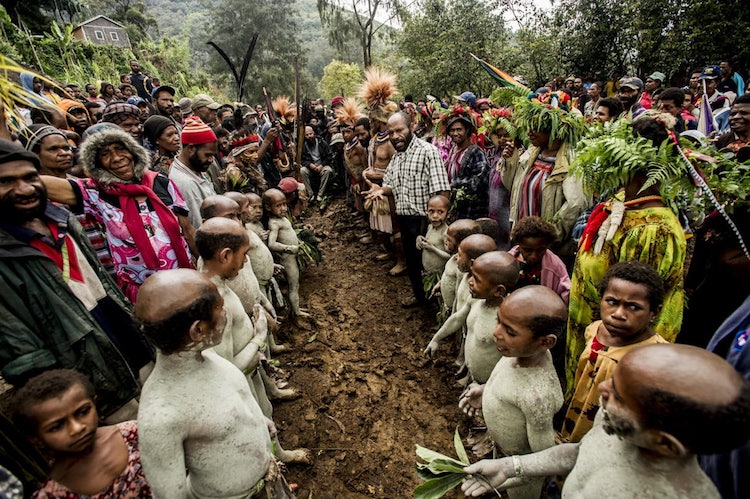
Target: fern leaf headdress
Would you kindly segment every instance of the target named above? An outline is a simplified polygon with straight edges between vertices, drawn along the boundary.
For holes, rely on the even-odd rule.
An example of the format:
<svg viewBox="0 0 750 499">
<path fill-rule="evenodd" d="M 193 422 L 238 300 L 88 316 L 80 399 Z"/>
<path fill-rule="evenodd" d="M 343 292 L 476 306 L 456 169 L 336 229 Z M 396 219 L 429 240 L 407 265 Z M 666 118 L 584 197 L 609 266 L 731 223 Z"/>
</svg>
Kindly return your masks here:
<svg viewBox="0 0 750 499">
<path fill-rule="evenodd" d="M 582 118 L 557 107 L 552 103 L 544 103 L 534 99 L 517 99 L 514 106 L 513 117 L 519 132 L 526 137 L 531 130 L 540 131 L 545 131 L 550 133 L 549 143 L 559 140 L 564 144 L 574 148 L 584 133 L 584 122 Z"/>
</svg>

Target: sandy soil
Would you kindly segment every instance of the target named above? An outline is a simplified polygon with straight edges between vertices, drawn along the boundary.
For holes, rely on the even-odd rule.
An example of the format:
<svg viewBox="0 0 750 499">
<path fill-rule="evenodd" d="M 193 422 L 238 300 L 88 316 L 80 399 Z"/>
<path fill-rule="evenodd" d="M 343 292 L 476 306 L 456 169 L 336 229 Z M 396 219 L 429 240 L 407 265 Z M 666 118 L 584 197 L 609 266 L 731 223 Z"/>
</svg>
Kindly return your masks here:
<svg viewBox="0 0 750 499">
<path fill-rule="evenodd" d="M 452 438 L 456 425 L 465 436 L 468 424 L 460 415 L 456 404 L 460 389 L 455 386 L 453 356 L 444 344 L 435 363 L 423 356 L 422 351 L 435 329 L 435 309 L 401 309 L 400 302 L 411 294 L 408 277 L 390 277 L 386 275 L 393 262 L 378 262 L 373 258 L 382 251 L 376 246 L 360 244 L 355 234 L 361 234 L 343 201 L 337 199 L 322 216 L 315 207 L 307 220 L 319 235 L 324 258 L 319 266 L 310 267 L 304 272 L 301 287 L 301 301 L 313 318 L 310 330 L 286 325 L 280 335 L 294 350 L 276 358 L 288 375 L 289 384 L 301 393 L 301 399 L 275 404 L 274 418 L 280 431 L 281 444 L 287 449 L 303 446 L 313 450 L 315 462 L 310 466 L 289 466 L 288 481 L 298 484 L 297 498 L 411 498 L 413 488 L 420 483 L 415 471 L 415 443 L 454 456 Z M 445 497 L 463 497 L 455 491 Z"/>
</svg>

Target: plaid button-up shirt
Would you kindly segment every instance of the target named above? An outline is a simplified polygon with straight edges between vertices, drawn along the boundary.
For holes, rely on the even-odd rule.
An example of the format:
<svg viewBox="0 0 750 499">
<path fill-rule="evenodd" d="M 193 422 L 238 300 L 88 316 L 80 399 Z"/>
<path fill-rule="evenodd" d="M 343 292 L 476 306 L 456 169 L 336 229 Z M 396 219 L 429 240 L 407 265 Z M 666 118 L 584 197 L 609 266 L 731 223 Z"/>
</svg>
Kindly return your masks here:
<svg viewBox="0 0 750 499">
<path fill-rule="evenodd" d="M 426 208 L 430 197 L 442 191 L 450 191 L 450 186 L 445 168 L 438 149 L 432 145 L 414 136 L 404 152 L 397 152 L 391 159 L 383 179 L 383 185 L 391 187 L 396 203 L 396 214 L 407 216 L 427 216 Z"/>
</svg>

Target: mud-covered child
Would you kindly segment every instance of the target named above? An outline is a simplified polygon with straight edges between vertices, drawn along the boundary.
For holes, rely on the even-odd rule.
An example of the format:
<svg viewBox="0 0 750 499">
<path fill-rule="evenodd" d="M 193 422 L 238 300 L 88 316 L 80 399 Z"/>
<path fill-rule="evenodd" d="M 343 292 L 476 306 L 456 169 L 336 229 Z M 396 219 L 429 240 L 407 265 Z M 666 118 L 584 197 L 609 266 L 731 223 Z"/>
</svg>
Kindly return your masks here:
<svg viewBox="0 0 750 499">
<path fill-rule="evenodd" d="M 290 307 L 292 315 L 296 317 L 306 317 L 310 315 L 300 308 L 299 289 L 300 273 L 296 255 L 299 251 L 299 240 L 293 227 L 287 216 L 287 199 L 283 192 L 277 189 L 269 189 L 263 193 L 263 203 L 268 219 L 268 246 L 270 250 L 278 255 L 287 279 Z"/>
<path fill-rule="evenodd" d="M 52 498 L 80 498 L 94 496 L 98 498 L 151 498 L 151 489 L 146 479 L 141 465 L 137 425 L 134 420 L 111 426 L 98 426 L 99 421 L 93 385 L 82 373 L 67 369 L 59 369 L 44 372 L 29 380 L 16 394 L 13 402 L 14 422 L 29 438 L 32 442 L 50 454 L 52 461 L 50 476 L 32 497 L 41 499 Z"/>
<path fill-rule="evenodd" d="M 427 206 L 428 228 L 425 236 L 418 236 L 416 240 L 416 248 L 422 251 L 423 283 L 426 292 L 433 288 L 440 279 L 446 264 L 451 255 L 445 249 L 445 238 L 448 227 L 445 221 L 449 211 L 449 199 L 441 195 L 436 195 L 429 199 Z"/>
<path fill-rule="evenodd" d="M 498 324 L 494 334 L 497 348 L 503 357 L 499 360 L 486 384 L 471 384 L 459 400 L 459 406 L 468 416 L 474 416 L 481 409 L 489 433 L 496 445 L 499 456 L 512 456 L 537 452 L 555 445 L 555 433 L 553 427 L 553 417 L 562 405 L 564 396 L 549 351 L 566 328 L 567 308 L 561 298 L 546 286 L 531 285 L 512 292 L 497 310 Z M 510 499 L 539 499 L 545 478 L 533 478 L 507 490 Z"/>
<path fill-rule="evenodd" d="M 586 346 L 580 357 L 574 383 L 575 389 L 561 429 L 561 437 L 568 442 L 579 442 L 592 427 L 600 403 L 599 384 L 611 377 L 617 365 L 624 355 L 634 348 L 644 345 L 667 342 L 651 328 L 651 323 L 660 312 L 665 293 L 664 281 L 653 268 L 642 262 L 631 261 L 618 263 L 610 267 L 599 286 L 599 292 L 602 297 L 600 307 L 600 319 L 594 322 L 585 329 Z"/>
<path fill-rule="evenodd" d="M 456 290 L 462 274 L 459 272 L 457 264 L 457 256 L 459 244 L 467 237 L 473 234 L 479 234 L 482 230 L 476 221 L 469 219 L 459 219 L 450 224 L 447 229 L 444 241 L 444 246 L 450 257 L 446 262 L 440 281 L 433 289 L 433 293 L 440 292 L 443 303 L 442 313 L 446 316 L 453 310 L 455 302 Z"/>
<path fill-rule="evenodd" d="M 493 336 L 497 325 L 498 317 L 497 310 L 508 292 L 515 284 L 518 278 L 518 267 L 514 258 L 508 252 L 491 251 L 482 254 L 472 261 L 468 283 L 472 300 L 467 301 L 464 306 L 449 318 L 435 335 L 425 350 L 431 357 L 436 351 L 440 341 L 457 331 L 465 324 L 467 331 L 464 348 L 465 361 L 471 378 L 478 383 L 486 383 L 496 364 L 502 356 L 497 349 Z M 471 239 L 467 238 L 463 245 Z"/>
</svg>

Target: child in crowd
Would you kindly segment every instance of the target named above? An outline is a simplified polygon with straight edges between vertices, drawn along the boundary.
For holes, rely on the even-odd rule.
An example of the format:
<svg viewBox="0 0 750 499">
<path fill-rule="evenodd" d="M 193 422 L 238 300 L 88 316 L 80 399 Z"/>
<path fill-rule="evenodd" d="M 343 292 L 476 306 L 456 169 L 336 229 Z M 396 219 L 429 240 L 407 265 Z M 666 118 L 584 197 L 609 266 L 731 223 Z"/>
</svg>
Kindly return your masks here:
<svg viewBox="0 0 750 499">
<path fill-rule="evenodd" d="M 599 408 L 600 398 L 597 385 L 611 377 L 620 359 L 632 349 L 643 345 L 667 342 L 651 328 L 651 323 L 660 312 L 665 293 L 664 281 L 653 268 L 641 262 L 631 261 L 614 264 L 606 273 L 599 287 L 601 298 L 600 319 L 590 324 L 585 331 L 586 346 L 580 357 L 575 379 L 575 390 L 563 423 L 561 435 L 568 442 L 579 442 L 592 427 L 595 415 Z"/>
<path fill-rule="evenodd" d="M 512 456 L 540 451 L 555 446 L 555 433 L 553 427 L 553 417 L 563 404 L 563 395 L 549 352 L 565 329 L 566 325 L 567 308 L 559 296 L 547 287 L 531 285 L 513 292 L 504 300 L 497 313 L 498 324 L 494 334 L 497 348 L 502 355 L 485 385 L 472 384 L 460 398 L 459 406 L 468 416 L 474 416 L 481 409 L 490 435 L 497 446 L 497 453 L 501 456 Z M 539 499 L 545 481 L 543 477 L 529 480 L 514 488 L 506 489 L 510 499 Z"/>
<path fill-rule="evenodd" d="M 445 239 L 448 227 L 445 222 L 449 209 L 449 199 L 437 194 L 429 200 L 427 205 L 428 227 L 426 236 L 418 236 L 416 242 L 416 248 L 422 251 L 422 264 L 424 272 L 423 279 L 426 291 L 430 290 L 437 282 L 442 274 L 447 261 L 451 256 L 445 249 Z"/>
<path fill-rule="evenodd" d="M 243 222 L 251 242 L 255 244 L 248 253 L 249 258 L 261 289 L 271 302 L 281 307 L 285 304 L 275 276 L 284 271 L 283 266 L 275 263 L 271 251 L 267 246 L 268 234 L 261 221 L 263 217 L 262 197 L 254 193 L 245 194 L 249 202 L 246 214 L 241 214 Z"/>
<path fill-rule="evenodd" d="M 461 219 L 454 222 L 448 226 L 444 242 L 445 251 L 452 256 L 447 260 L 440 281 L 433 289 L 433 294 L 439 291 L 443 301 L 442 312 L 447 316 L 454 308 L 456 290 L 460 277 L 457 265 L 457 258 L 458 246 L 464 239 L 470 235 L 480 233 L 480 228 L 476 221 L 468 219 Z"/>
<path fill-rule="evenodd" d="M 240 300 L 228 285 L 227 281 L 237 276 L 245 263 L 250 244 L 244 228 L 234 220 L 216 217 L 204 222 L 196 232 L 195 242 L 203 262 L 203 271 L 216 286 L 224 301 L 224 309 L 226 313 L 226 322 L 221 342 L 213 348 L 219 355 L 233 363 L 246 377 L 251 390 L 265 416 L 271 420 L 273 410 L 268 397 L 267 388 L 274 389 L 275 398 L 284 399 L 296 398 L 295 390 L 275 388 L 265 372 L 260 360 L 266 348 L 268 328 L 267 320 L 260 305 L 255 304 L 252 323 Z M 293 451 L 286 451 L 277 445 L 277 456 L 283 462 L 310 462 L 307 453 L 304 449 Z"/>
<path fill-rule="evenodd" d="M 568 303 L 570 287 L 570 279 L 564 262 L 548 248 L 555 242 L 557 236 L 555 228 L 552 224 L 536 216 L 528 216 L 515 223 L 511 233 L 511 237 L 515 244 L 509 251 L 518 261 L 520 268 L 520 277 L 517 288 L 529 285 L 542 285 L 548 287 L 560 295 L 563 300 Z"/>
<path fill-rule="evenodd" d="M 299 241 L 292 225 L 287 216 L 287 199 L 283 192 L 277 189 L 269 189 L 263 193 L 263 203 L 268 219 L 268 248 L 279 256 L 282 265 L 287 279 L 288 291 L 291 313 L 295 317 L 309 317 L 309 314 L 300 308 L 299 297 L 299 284 L 300 274 L 297 259 L 297 254 L 299 250 Z"/>
<path fill-rule="evenodd" d="M 491 251 L 478 256 L 472 261 L 468 283 L 472 299 L 450 317 L 435 335 L 424 352 L 431 356 L 436 352 L 439 342 L 465 324 L 467 329 L 464 352 L 466 365 L 473 380 L 479 383 L 486 382 L 501 356 L 494 343 L 493 336 L 497 323 L 497 310 L 507 293 L 515 284 L 518 278 L 518 266 L 513 257 L 505 252 Z M 467 238 L 462 247 L 470 240 Z"/>
<path fill-rule="evenodd" d="M 133 498 L 142 499 L 151 497 L 151 489 L 144 475 L 140 460 L 137 424 L 134 420 L 111 426 L 98 427 L 99 421 L 93 385 L 82 373 L 68 369 L 45 371 L 30 380 L 16 394 L 14 400 L 14 419 L 17 426 L 28 435 L 32 442 L 48 451 L 53 459 L 49 478 L 32 497 L 41 499 L 91 497 L 98 499 Z"/>
</svg>

